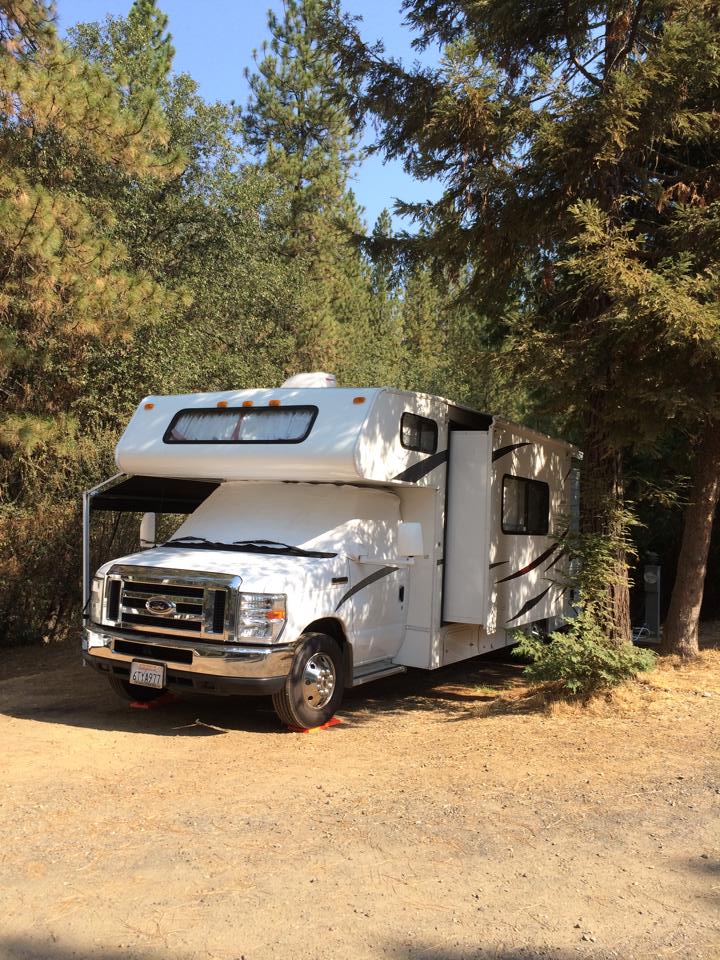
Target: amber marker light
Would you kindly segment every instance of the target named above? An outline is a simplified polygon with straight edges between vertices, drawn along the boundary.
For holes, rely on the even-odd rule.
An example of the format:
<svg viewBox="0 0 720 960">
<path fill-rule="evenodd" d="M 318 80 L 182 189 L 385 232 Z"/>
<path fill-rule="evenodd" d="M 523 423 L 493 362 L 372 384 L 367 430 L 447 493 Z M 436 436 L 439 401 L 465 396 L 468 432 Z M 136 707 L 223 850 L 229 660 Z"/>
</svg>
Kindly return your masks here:
<svg viewBox="0 0 720 960">
<path fill-rule="evenodd" d="M 363 396 L 357 396 L 353 398 L 353 404 L 359 405 L 364 403 L 366 398 Z"/>
<path fill-rule="evenodd" d="M 269 402 L 269 406 L 274 407 L 280 406 L 281 402 L 281 401 L 276 399 L 274 400 L 270 400 Z"/>
<path fill-rule="evenodd" d="M 151 410 L 154 409 L 155 405 L 153 402 L 148 402 L 143 405 L 143 409 L 147 410 Z"/>
<path fill-rule="evenodd" d="M 245 407 L 252 407 L 253 405 L 253 401 L 249 400 L 245 400 L 247 401 L 243 401 L 242 406 Z"/>
<path fill-rule="evenodd" d="M 271 609 L 266 612 L 265 617 L 268 620 L 280 620 L 285 619 L 285 610 L 281 609 Z"/>
<path fill-rule="evenodd" d="M 222 400 L 217 402 L 216 406 L 219 408 L 226 408 L 228 405 L 228 401 L 224 400 Z"/>
</svg>

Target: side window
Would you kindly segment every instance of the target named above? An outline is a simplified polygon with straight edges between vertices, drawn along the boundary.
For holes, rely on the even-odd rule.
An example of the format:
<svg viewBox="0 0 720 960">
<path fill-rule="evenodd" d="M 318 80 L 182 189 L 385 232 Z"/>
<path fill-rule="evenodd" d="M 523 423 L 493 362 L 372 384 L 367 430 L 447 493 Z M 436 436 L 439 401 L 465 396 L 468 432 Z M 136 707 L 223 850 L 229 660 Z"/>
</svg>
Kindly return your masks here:
<svg viewBox="0 0 720 960">
<path fill-rule="evenodd" d="M 508 534 L 547 535 L 549 528 L 549 486 L 543 482 L 515 476 L 505 475 L 503 479 L 502 502 L 502 532 Z"/>
<path fill-rule="evenodd" d="M 428 418 L 406 412 L 401 416 L 401 445 L 406 449 L 431 454 L 437 451 L 438 431 L 436 422 Z"/>
</svg>

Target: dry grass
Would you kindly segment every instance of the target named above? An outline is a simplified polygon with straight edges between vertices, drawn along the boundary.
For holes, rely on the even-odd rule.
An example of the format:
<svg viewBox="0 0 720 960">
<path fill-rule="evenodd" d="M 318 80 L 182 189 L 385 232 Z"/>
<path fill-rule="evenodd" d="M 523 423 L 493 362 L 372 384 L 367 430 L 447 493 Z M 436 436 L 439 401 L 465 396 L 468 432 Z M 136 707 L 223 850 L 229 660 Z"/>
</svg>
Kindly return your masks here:
<svg viewBox="0 0 720 960">
<path fill-rule="evenodd" d="M 497 694 L 494 700 L 477 705 L 477 716 L 494 716 L 506 714 L 542 712 L 555 716 L 568 716 L 581 713 L 592 716 L 615 715 L 627 716 L 653 712 L 653 707 L 659 703 L 667 705 L 669 700 L 686 701 L 695 697 L 720 698 L 720 622 L 715 621 L 701 625 L 702 650 L 698 658 L 688 661 L 676 656 L 659 658 L 654 670 L 616 688 L 601 692 L 591 697 L 568 697 L 559 684 L 518 684 L 509 689 L 491 691 Z"/>
</svg>

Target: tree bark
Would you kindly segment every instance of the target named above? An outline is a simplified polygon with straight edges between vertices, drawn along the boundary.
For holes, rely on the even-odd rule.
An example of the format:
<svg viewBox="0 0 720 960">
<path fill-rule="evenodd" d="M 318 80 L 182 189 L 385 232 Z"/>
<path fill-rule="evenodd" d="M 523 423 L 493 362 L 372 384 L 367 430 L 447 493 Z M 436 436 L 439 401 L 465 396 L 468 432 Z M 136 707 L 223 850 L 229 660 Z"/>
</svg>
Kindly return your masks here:
<svg viewBox="0 0 720 960">
<path fill-rule="evenodd" d="M 623 453 L 611 443 L 602 427 L 597 411 L 592 411 L 588 417 L 583 447 L 583 460 L 580 501 L 581 515 L 581 532 L 602 536 L 615 541 L 614 558 L 606 585 L 608 618 L 608 639 L 618 645 L 631 640 L 629 584 L 622 515 L 624 504 Z"/>
<path fill-rule="evenodd" d="M 691 496 L 685 512 L 683 533 L 676 577 L 669 610 L 663 630 L 661 649 L 662 654 L 676 654 L 685 658 L 695 658 L 699 652 L 699 622 L 714 513 L 720 496 L 720 422 L 707 421 L 696 454 Z"/>
</svg>

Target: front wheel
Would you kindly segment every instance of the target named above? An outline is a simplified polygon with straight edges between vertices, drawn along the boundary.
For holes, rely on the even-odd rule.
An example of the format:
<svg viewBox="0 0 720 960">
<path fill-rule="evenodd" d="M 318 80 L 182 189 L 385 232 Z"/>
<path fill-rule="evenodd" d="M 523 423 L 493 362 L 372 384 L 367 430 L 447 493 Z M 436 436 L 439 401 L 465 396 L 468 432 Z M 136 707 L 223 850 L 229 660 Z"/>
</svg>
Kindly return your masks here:
<svg viewBox="0 0 720 960">
<path fill-rule="evenodd" d="M 320 726 L 332 717 L 340 705 L 343 694 L 343 657 L 338 643 L 330 636 L 318 633 L 310 633 L 303 635 L 294 657 L 291 671 L 282 690 L 273 696 L 273 705 L 278 716 L 284 724 L 305 729 Z"/>
</svg>

